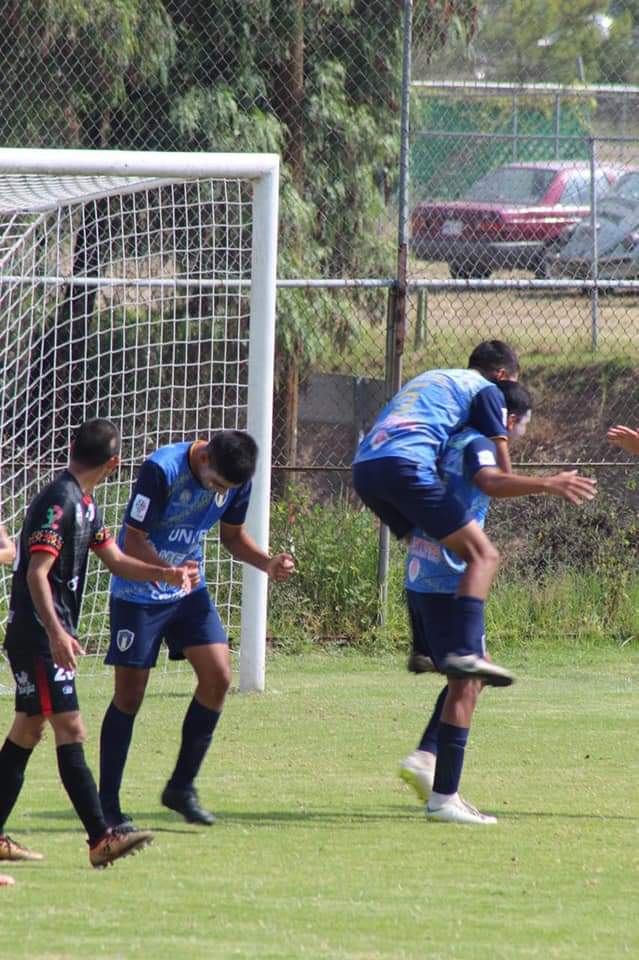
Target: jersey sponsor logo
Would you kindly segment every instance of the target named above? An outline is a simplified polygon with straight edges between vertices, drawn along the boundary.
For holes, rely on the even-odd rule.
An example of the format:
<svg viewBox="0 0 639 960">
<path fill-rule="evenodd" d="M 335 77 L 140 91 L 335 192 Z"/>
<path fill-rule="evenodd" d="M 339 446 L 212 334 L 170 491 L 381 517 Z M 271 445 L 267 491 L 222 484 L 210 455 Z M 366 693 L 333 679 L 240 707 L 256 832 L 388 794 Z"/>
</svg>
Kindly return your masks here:
<svg viewBox="0 0 639 960">
<path fill-rule="evenodd" d="M 67 581 L 67 588 L 72 592 L 76 592 L 78 588 L 79 582 L 79 576 L 75 576 Z"/>
<path fill-rule="evenodd" d="M 408 577 L 411 582 L 414 582 L 418 578 L 420 570 L 420 563 L 419 559 L 414 557 L 411 560 L 408 567 Z"/>
<path fill-rule="evenodd" d="M 138 522 L 142 522 L 146 516 L 150 503 L 150 498 L 138 493 L 133 502 L 131 509 L 131 517 Z"/>
<path fill-rule="evenodd" d="M 218 508 L 223 507 L 227 500 L 229 495 L 229 491 L 228 490 L 223 493 L 219 492 L 215 494 L 215 503 Z"/>
<path fill-rule="evenodd" d="M 48 508 L 47 513 L 47 518 L 41 529 L 49 528 L 55 530 L 59 529 L 59 525 L 58 521 L 62 519 L 63 515 L 63 508 L 56 504 Z"/>
<path fill-rule="evenodd" d="M 371 449 L 376 450 L 384 444 L 388 439 L 388 434 L 384 431 L 380 431 L 372 437 L 371 444 Z"/>
<path fill-rule="evenodd" d="M 17 689 L 17 693 L 22 696 L 28 696 L 35 693 L 36 688 L 34 683 L 30 682 L 28 674 L 24 671 L 15 673 L 15 678 Z"/>
<path fill-rule="evenodd" d="M 185 504 L 189 502 L 192 498 L 192 494 L 190 490 L 184 489 L 179 496 L 179 503 Z"/>
<path fill-rule="evenodd" d="M 73 693 L 73 687 L 69 685 L 62 687 L 62 693 L 66 695 L 69 695 Z"/>
<path fill-rule="evenodd" d="M 183 543 L 190 544 L 197 542 L 199 538 L 197 530 L 182 528 L 175 528 L 170 531 L 168 536 L 169 542 Z"/>
<path fill-rule="evenodd" d="M 496 466 L 496 460 L 494 455 L 491 451 L 487 450 L 479 451 L 477 455 L 479 464 L 482 466 Z"/>
<path fill-rule="evenodd" d="M 116 635 L 116 644 L 120 652 L 126 652 L 132 645 L 135 638 L 135 634 L 133 631 L 126 629 L 120 629 Z"/>
</svg>

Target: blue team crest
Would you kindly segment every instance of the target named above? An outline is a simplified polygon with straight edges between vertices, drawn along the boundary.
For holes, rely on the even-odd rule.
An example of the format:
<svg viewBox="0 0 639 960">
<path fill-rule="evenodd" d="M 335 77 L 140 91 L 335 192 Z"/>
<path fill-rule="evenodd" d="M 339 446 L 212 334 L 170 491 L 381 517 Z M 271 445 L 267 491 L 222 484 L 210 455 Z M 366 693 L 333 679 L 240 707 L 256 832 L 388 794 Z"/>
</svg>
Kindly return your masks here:
<svg viewBox="0 0 639 960">
<path fill-rule="evenodd" d="M 219 493 L 219 492 L 215 494 L 215 503 L 218 508 L 223 507 L 229 495 L 229 491 L 228 490 L 223 493 Z"/>
<path fill-rule="evenodd" d="M 135 634 L 133 631 L 126 629 L 121 629 L 117 631 L 116 642 L 119 652 L 126 652 L 132 645 L 135 638 Z"/>
</svg>

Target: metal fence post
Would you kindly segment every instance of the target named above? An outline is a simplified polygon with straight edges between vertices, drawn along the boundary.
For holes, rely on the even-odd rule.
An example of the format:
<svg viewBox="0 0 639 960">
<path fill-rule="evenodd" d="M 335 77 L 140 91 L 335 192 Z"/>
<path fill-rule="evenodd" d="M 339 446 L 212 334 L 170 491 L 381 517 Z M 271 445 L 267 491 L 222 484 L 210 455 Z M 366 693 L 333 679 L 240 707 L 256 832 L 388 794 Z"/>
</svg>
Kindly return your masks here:
<svg viewBox="0 0 639 960">
<path fill-rule="evenodd" d="M 597 218 L 598 214 L 597 205 L 596 176 L 596 140 L 593 136 L 590 140 L 590 193 L 592 236 L 592 276 L 593 284 L 591 295 L 591 350 L 596 351 L 598 347 L 599 294 L 598 279 L 598 229 Z"/>
<path fill-rule="evenodd" d="M 386 350 L 386 387 L 389 398 L 400 388 L 402 376 L 402 359 L 404 346 L 406 322 L 408 242 L 408 193 L 409 171 L 410 99 L 412 64 L 412 38 L 413 0 L 404 0 L 403 14 L 403 54 L 400 129 L 400 158 L 398 212 L 398 244 L 396 287 L 390 292 Z M 388 576 L 390 552 L 390 532 L 383 524 L 380 530 L 378 564 L 378 583 L 380 594 L 379 622 L 382 626 L 386 622 L 388 591 Z"/>
</svg>

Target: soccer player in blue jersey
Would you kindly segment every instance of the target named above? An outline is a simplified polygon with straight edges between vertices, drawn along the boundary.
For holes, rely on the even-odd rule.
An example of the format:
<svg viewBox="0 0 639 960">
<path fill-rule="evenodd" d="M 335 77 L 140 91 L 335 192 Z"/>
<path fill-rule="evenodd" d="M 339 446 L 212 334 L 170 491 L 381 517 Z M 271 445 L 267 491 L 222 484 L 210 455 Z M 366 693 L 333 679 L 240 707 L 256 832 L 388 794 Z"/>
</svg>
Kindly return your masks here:
<svg viewBox="0 0 639 960">
<path fill-rule="evenodd" d="M 458 793 L 469 729 L 477 698 L 483 685 L 480 679 L 449 676 L 447 684 L 439 695 L 435 709 L 417 749 L 401 763 L 400 774 L 428 804 L 426 810 L 429 820 L 474 824 L 493 824 L 496 818 L 482 814 L 462 799 Z M 594 497 L 594 482 L 571 471 L 545 477 L 513 474 L 499 469 L 494 443 L 473 428 L 466 428 L 449 439 L 441 461 L 440 470 L 445 487 L 468 511 L 478 525 L 483 528 L 491 497 L 512 497 L 540 494 L 560 496 L 577 505 Z M 446 665 L 457 658 L 459 639 L 453 630 L 455 595 L 464 574 L 464 562 L 452 551 L 422 530 L 417 529 L 411 533 L 406 566 L 406 593 L 412 629 L 414 654 L 431 659 L 435 670 L 446 672 Z M 507 426 L 512 439 L 524 436 L 531 414 L 531 401 L 527 390 L 520 384 L 506 381 L 499 384 L 507 410 Z M 486 659 L 484 640 L 481 636 L 477 654 Z"/>
<path fill-rule="evenodd" d="M 499 562 L 498 552 L 480 526 L 441 481 L 437 471 L 437 462 L 450 436 L 469 425 L 494 441 L 498 465 L 507 472 L 510 468 L 504 399 L 495 382 L 504 379 L 517 379 L 519 368 L 517 356 L 509 345 L 497 339 L 480 343 L 470 355 L 468 369 L 448 369 L 426 371 L 407 383 L 388 403 L 360 444 L 353 465 L 353 486 L 362 500 L 398 538 L 403 538 L 417 526 L 461 557 L 467 566 L 460 582 L 454 611 L 455 628 L 460 638 L 458 662 L 447 665 L 447 672 L 483 678 L 487 683 L 508 683 L 508 673 L 475 653 L 484 630 L 484 605 Z"/>
<path fill-rule="evenodd" d="M 267 555 L 248 535 L 244 526 L 258 450 L 252 436 L 240 430 L 219 430 L 207 441 L 175 443 L 158 449 L 143 463 L 125 514 L 118 541 L 125 553 L 156 563 L 198 562 L 199 579 L 188 596 L 164 583 L 139 587 L 115 577 L 112 583 L 111 608 L 111 644 L 105 662 L 115 667 L 115 694 L 102 723 L 100 750 L 100 796 L 110 823 L 122 825 L 128 822 L 120 807 L 120 789 L 135 719 L 143 700 L 151 669 L 156 663 L 160 646 L 165 639 L 171 659 L 188 659 L 196 675 L 197 686 L 183 722 L 181 743 L 175 769 L 161 794 L 162 803 L 193 823 L 211 825 L 216 818 L 200 805 L 194 783 L 217 726 L 231 678 L 230 658 L 226 634 L 205 585 L 202 543 L 207 532 L 219 521 L 221 542 L 235 559 L 251 564 L 278 582 L 288 579 L 295 567 L 289 554 Z"/>
</svg>

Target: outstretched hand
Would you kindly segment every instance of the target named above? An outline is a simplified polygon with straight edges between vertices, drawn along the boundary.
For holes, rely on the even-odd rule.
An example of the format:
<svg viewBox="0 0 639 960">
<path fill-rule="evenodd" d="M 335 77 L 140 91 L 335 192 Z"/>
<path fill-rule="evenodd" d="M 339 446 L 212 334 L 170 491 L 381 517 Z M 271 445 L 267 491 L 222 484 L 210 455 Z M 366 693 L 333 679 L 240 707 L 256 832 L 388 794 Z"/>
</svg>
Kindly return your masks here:
<svg viewBox="0 0 639 960">
<path fill-rule="evenodd" d="M 295 572 L 295 563 L 293 557 L 288 554 L 280 554 L 270 558 L 267 565 L 266 571 L 269 578 L 278 582 L 286 581 Z"/>
<path fill-rule="evenodd" d="M 632 454 L 639 455 L 639 431 L 621 425 L 617 425 L 610 428 L 607 433 L 607 439 L 612 445 Z"/>
<path fill-rule="evenodd" d="M 551 478 L 552 485 L 556 494 L 562 497 L 575 505 L 580 505 L 591 500 L 595 497 L 597 490 L 597 480 L 580 476 L 576 470 L 571 470 L 557 474 Z"/>
</svg>

